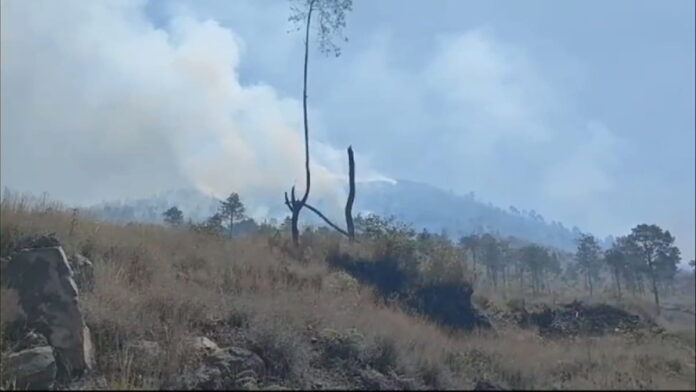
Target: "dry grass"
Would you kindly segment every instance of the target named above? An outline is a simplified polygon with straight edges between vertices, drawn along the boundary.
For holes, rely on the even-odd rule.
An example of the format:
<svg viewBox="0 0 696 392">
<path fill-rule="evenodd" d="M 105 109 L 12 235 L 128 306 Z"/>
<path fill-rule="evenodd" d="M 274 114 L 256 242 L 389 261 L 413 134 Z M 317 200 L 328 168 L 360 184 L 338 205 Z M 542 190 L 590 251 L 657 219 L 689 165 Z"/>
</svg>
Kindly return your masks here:
<svg viewBox="0 0 696 392">
<path fill-rule="evenodd" d="M 118 226 L 99 222 L 78 215 L 78 221 L 56 206 L 4 197 L 0 207 L 0 256 L 6 256 L 23 236 L 55 232 L 69 256 L 79 252 L 94 261 L 96 290 L 81 294 L 81 302 L 97 351 L 97 373 L 105 378 L 108 389 L 157 389 L 167 380 L 196 364 L 187 348 L 179 343 L 184 337 L 206 335 L 222 346 L 237 345 L 254 350 L 267 362 L 269 370 L 265 383 L 309 388 L 326 387 L 364 387 L 356 379 L 357 370 L 369 367 L 403 380 L 418 388 L 469 388 L 476 380 L 485 379 L 519 389 L 694 389 L 694 342 L 683 336 L 693 335 L 693 325 L 659 336 L 610 336 L 594 339 L 546 341 L 530 331 L 503 328 L 496 333 L 448 333 L 429 322 L 377 301 L 374 292 L 344 274 L 329 269 L 324 257 L 333 246 L 350 247 L 334 236 L 308 235 L 302 257 L 292 257 L 280 247 L 269 246 L 269 238 L 260 236 L 232 241 L 183 230 L 179 231 L 151 225 Z M 157 341 L 166 349 L 166 361 L 144 364 L 136 362 L 124 343 L 140 339 Z M 519 295 L 511 292 L 503 299 L 492 293 L 482 293 L 496 307 Z M 2 326 L 12 316 L 2 308 Z M 557 303 L 567 298 L 536 298 Z M 4 339 L 2 350 L 9 349 Z"/>
</svg>

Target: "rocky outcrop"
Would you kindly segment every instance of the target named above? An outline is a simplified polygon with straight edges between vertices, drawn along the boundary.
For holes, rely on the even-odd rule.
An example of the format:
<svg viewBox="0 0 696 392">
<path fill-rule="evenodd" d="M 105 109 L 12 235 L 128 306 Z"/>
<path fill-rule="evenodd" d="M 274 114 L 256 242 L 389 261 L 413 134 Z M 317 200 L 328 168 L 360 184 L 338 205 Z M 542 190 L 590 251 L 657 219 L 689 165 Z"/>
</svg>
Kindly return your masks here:
<svg viewBox="0 0 696 392">
<path fill-rule="evenodd" d="M 4 372 L 3 377 L 4 381 L 17 390 L 47 390 L 52 388 L 56 379 L 56 364 L 53 349 L 49 346 L 39 346 L 11 354 L 4 358 L 3 363 Z"/>
<path fill-rule="evenodd" d="M 63 250 L 54 238 L 39 237 L 28 244 L 32 246 L 42 246 L 35 248 L 26 248 L 14 253 L 3 272 L 3 280 L 18 293 L 20 306 L 26 318 L 27 326 L 43 335 L 48 341 L 54 352 L 59 376 L 69 378 L 81 375 L 93 365 L 93 349 L 89 330 L 84 321 L 78 302 L 78 292 L 71 267 Z"/>
</svg>

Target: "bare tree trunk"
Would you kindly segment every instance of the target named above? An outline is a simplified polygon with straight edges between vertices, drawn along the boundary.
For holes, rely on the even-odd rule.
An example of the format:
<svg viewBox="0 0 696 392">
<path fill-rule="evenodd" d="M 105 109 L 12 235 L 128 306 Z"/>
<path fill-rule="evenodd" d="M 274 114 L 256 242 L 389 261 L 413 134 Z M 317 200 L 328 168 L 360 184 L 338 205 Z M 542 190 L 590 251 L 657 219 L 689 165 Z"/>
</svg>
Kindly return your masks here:
<svg viewBox="0 0 696 392">
<path fill-rule="evenodd" d="M 295 208 L 297 209 L 293 209 L 292 215 L 291 218 L 291 230 L 293 243 L 295 247 L 299 246 L 299 231 L 298 227 L 299 209 Z"/>
<path fill-rule="evenodd" d="M 291 221 L 292 227 L 292 232 L 293 244 L 297 247 L 299 244 L 299 231 L 298 224 L 300 211 L 304 207 L 309 195 L 311 184 L 310 162 L 309 155 L 308 121 L 307 104 L 307 80 L 308 68 L 309 34 L 314 1 L 311 1 L 309 7 L 306 26 L 305 49 L 303 83 L 303 106 L 304 128 L 305 150 L 306 187 L 302 199 L 299 201 L 295 200 L 293 188 L 292 207 L 291 205 L 292 217 Z"/>
<path fill-rule="evenodd" d="M 652 284 L 652 288 L 656 309 L 658 315 L 660 314 L 660 310 L 659 297 L 657 283 L 656 275 L 652 261 L 649 259 L 648 261 L 648 265 L 650 269 L 650 275 Z"/>
<path fill-rule="evenodd" d="M 348 235 L 351 241 L 355 240 L 354 239 L 354 225 L 352 215 L 352 208 L 355 197 L 355 166 L 353 153 L 352 146 L 349 146 L 347 150 L 348 154 L 349 166 L 349 193 L 348 198 L 345 209 L 345 216 L 347 228 Z"/>
</svg>

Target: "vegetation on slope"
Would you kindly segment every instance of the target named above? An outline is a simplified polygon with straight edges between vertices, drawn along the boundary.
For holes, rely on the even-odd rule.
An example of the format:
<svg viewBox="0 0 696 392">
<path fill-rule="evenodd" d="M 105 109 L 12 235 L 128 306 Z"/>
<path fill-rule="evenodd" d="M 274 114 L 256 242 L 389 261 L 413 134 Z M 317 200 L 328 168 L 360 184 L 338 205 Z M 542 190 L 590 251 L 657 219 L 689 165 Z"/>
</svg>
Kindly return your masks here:
<svg viewBox="0 0 696 392">
<path fill-rule="evenodd" d="M 299 251 L 292 248 L 288 231 L 276 229 L 241 238 L 193 231 L 188 228 L 133 224 L 121 226 L 92 221 L 61 209 L 59 205 L 35 204 L 14 197 L 1 200 L 0 256 L 5 257 L 26 237 L 55 232 L 69 256 L 80 253 L 93 261 L 95 269 L 95 290 L 82 292 L 80 301 L 93 334 L 97 355 L 94 386 L 108 388 L 161 388 L 195 365 L 196 357 L 179 343 L 186 337 L 206 336 L 220 345 L 242 346 L 259 354 L 269 369 L 260 386 L 280 385 L 293 388 L 470 388 L 481 379 L 515 389 L 582 388 L 694 389 L 693 325 L 670 325 L 666 333 L 654 334 L 646 332 L 552 339 L 511 324 L 497 323 L 495 330 L 449 330 L 412 311 L 401 302 L 387 299 L 374 286 L 361 283 L 330 263 L 332 255 L 349 255 L 352 261 L 377 263 L 387 259 L 411 270 L 406 285 L 439 282 L 466 282 L 471 279 L 471 260 L 444 246 L 438 247 L 390 224 L 378 232 L 363 229 L 356 245 L 325 230 L 306 229 Z M 579 293 L 554 287 L 535 294 L 526 287 L 495 291 L 492 285 L 482 285 L 473 300 L 490 314 L 515 308 L 523 297 L 529 302 L 563 303 Z M 2 288 L 2 352 L 12 351 L 11 322 L 16 316 L 16 300 L 11 291 Z M 144 339 L 157 342 L 166 349 L 166 361 L 139 363 L 126 343 Z M 657 317 L 639 295 L 632 301 L 650 317 Z"/>
</svg>

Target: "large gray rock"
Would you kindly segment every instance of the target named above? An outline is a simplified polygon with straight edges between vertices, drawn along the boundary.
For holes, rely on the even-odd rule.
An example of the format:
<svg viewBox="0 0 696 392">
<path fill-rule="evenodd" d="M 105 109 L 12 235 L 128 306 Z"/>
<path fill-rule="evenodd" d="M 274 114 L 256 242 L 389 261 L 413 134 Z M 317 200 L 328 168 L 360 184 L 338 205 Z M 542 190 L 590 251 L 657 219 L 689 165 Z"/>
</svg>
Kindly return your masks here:
<svg viewBox="0 0 696 392">
<path fill-rule="evenodd" d="M 42 248 L 24 249 L 12 255 L 11 259 L 6 269 L 8 285 L 18 292 L 20 305 L 26 316 L 28 325 L 45 336 L 54 350 L 58 367 L 59 376 L 75 377 L 80 375 L 93 366 L 93 349 L 89 332 L 78 304 L 78 290 L 73 279 L 73 272 L 64 252 L 60 245 Z"/>
<path fill-rule="evenodd" d="M 49 346 L 41 346 L 10 354 L 3 361 L 4 370 L 3 379 L 18 390 L 46 390 L 52 388 L 56 378 L 56 364 L 53 349 Z"/>
</svg>

